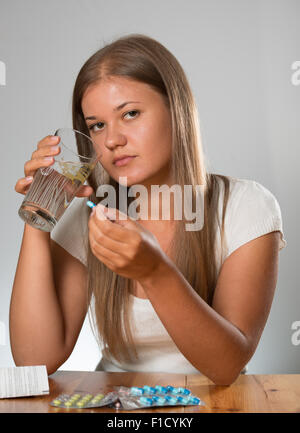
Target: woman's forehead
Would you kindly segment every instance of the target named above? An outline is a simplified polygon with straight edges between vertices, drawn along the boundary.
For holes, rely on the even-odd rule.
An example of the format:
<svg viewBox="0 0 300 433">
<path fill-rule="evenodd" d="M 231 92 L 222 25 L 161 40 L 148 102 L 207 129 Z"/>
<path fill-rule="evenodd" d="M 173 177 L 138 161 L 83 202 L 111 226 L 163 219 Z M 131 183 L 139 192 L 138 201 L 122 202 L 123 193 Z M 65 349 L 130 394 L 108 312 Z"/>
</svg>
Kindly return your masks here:
<svg viewBox="0 0 300 433">
<path fill-rule="evenodd" d="M 96 83 L 89 86 L 85 92 L 82 99 L 82 109 L 85 111 L 104 105 L 113 109 L 124 103 L 129 101 L 142 103 L 153 99 L 159 94 L 149 85 L 136 80 L 126 78 L 126 77 L 113 76 L 102 79 Z"/>
<path fill-rule="evenodd" d="M 155 91 L 150 85 L 134 79 L 120 76 L 107 76 L 109 77 L 104 77 L 95 83 L 90 85 L 87 89 L 84 95 L 85 97 L 88 93 L 95 92 L 109 92 L 113 95 L 116 93 L 147 93 Z"/>
</svg>

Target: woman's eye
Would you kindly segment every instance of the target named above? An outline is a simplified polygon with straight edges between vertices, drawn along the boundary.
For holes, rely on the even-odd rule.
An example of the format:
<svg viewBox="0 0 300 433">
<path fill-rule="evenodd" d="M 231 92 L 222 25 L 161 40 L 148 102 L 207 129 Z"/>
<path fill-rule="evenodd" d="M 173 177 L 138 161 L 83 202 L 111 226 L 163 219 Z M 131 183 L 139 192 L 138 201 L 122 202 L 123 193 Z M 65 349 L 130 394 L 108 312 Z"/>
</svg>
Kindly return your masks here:
<svg viewBox="0 0 300 433">
<path fill-rule="evenodd" d="M 126 118 L 132 118 L 137 117 L 139 113 L 138 110 L 132 110 L 128 112 L 124 115 L 124 119 L 126 116 L 130 116 Z"/>
<path fill-rule="evenodd" d="M 99 122 L 93 125 L 89 126 L 89 130 L 93 131 L 91 132 L 96 132 L 103 129 L 104 124 L 101 122 Z"/>
<path fill-rule="evenodd" d="M 105 126 L 103 122 L 99 122 L 97 123 L 92 125 L 88 127 L 89 130 L 93 132 L 97 132 L 103 130 L 104 126 Z M 132 110 L 126 113 L 125 113 L 123 117 L 126 118 L 131 119 L 136 117 L 139 115 L 139 111 L 137 110 Z"/>
</svg>

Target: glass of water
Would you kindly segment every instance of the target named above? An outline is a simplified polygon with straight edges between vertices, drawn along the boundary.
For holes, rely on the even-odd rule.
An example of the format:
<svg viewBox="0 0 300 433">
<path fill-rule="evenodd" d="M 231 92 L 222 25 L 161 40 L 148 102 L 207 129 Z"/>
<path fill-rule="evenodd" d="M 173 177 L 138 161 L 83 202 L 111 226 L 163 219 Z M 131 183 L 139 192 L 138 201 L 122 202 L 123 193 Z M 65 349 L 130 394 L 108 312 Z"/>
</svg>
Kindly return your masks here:
<svg viewBox="0 0 300 433">
<path fill-rule="evenodd" d="M 64 128 L 56 130 L 55 135 L 60 137 L 60 153 L 54 159 L 54 164 L 48 167 L 40 168 L 36 171 L 31 185 L 18 211 L 19 216 L 28 224 L 43 231 L 50 232 L 55 226 L 74 198 L 77 192 L 87 179 L 95 167 L 101 156 L 96 153 L 94 144 L 90 137 L 80 132 L 70 128 Z"/>
</svg>

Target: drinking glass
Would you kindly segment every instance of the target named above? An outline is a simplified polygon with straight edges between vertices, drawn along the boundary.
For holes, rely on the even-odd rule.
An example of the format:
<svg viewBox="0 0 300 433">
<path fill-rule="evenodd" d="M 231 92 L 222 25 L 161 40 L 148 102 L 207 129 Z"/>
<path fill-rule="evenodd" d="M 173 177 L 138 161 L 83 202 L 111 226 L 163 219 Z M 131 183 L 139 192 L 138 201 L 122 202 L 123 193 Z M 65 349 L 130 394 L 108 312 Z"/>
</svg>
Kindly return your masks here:
<svg viewBox="0 0 300 433">
<path fill-rule="evenodd" d="M 70 128 L 61 128 L 56 131 L 55 135 L 60 137 L 60 153 L 54 157 L 54 164 L 48 167 L 39 168 L 36 172 L 31 185 L 18 211 L 19 216 L 28 224 L 43 231 L 50 232 L 55 226 L 74 198 L 77 192 L 87 179 L 93 170 L 101 155 L 97 154 L 95 148 L 94 144 L 90 137 L 80 132 Z"/>
</svg>

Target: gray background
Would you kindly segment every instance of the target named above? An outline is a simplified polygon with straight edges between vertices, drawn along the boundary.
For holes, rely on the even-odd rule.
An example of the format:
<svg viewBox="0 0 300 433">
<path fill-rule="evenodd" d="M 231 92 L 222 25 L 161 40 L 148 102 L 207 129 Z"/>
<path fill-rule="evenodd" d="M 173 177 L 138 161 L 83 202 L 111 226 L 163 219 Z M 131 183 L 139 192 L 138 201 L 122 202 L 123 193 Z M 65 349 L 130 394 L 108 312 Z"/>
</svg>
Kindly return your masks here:
<svg viewBox="0 0 300 433">
<path fill-rule="evenodd" d="M 38 0 L 0 0 L 0 60 L 6 64 L 6 86 L 0 86 L 1 191 L 0 318 L 4 332 L 0 347 L 0 366 L 14 365 L 9 346 L 8 315 L 11 291 L 24 225 L 16 213 L 23 197 L 14 192 L 14 186 L 18 178 L 23 176 L 23 165 L 30 157 L 39 139 L 55 131 L 58 127 L 71 125 L 71 95 L 75 78 L 83 62 L 103 44 L 128 33 L 144 33 L 159 40 L 177 56 L 188 76 L 198 104 L 203 143 L 211 171 L 258 181 L 274 194 L 281 207 L 284 232 L 288 245 L 280 254 L 280 264 L 277 290 L 269 319 L 258 348 L 249 365 L 249 373 L 300 373 L 300 346 L 292 344 L 292 322 L 300 320 L 299 269 L 299 239 L 298 220 L 299 210 L 298 175 L 299 141 L 300 85 L 293 85 L 291 64 L 300 59 L 300 2 L 296 0 L 218 0 L 130 0 L 126 1 L 116 0 L 56 0 L 49 2 Z M 99 360 L 99 352 L 86 320 L 73 354 L 61 369 L 93 370 Z"/>
</svg>

